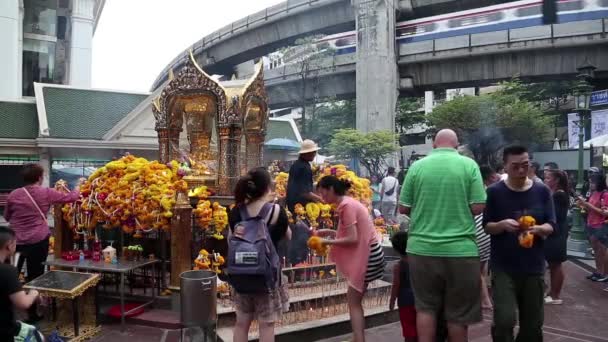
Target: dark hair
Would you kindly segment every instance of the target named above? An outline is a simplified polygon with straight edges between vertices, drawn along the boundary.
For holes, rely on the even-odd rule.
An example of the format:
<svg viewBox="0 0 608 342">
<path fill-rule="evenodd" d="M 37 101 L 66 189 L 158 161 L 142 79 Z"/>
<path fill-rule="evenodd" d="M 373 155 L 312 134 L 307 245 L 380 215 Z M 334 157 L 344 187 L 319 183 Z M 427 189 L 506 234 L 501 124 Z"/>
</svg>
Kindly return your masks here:
<svg viewBox="0 0 608 342">
<path fill-rule="evenodd" d="M 508 157 L 514 155 L 520 155 L 528 152 L 527 148 L 523 146 L 519 145 L 514 145 L 504 148 L 503 153 L 503 161 L 506 165 Z"/>
<path fill-rule="evenodd" d="M 25 185 L 28 185 L 36 183 L 40 180 L 44 173 L 44 170 L 40 165 L 36 164 L 25 164 L 22 169 L 21 172 Z"/>
<path fill-rule="evenodd" d="M 504 166 L 503 164 L 499 164 L 494 168 L 496 169 L 494 169 L 496 173 L 498 173 L 502 171 L 504 171 Z"/>
<path fill-rule="evenodd" d="M 549 169 L 550 170 L 558 170 L 559 168 L 558 164 L 554 162 L 548 162 L 544 164 L 544 167 Z"/>
<path fill-rule="evenodd" d="M 6 227 L 1 227 L 0 225 L 0 248 L 4 248 L 7 244 L 8 243 L 16 239 L 16 236 L 14 231 L 10 228 Z"/>
<path fill-rule="evenodd" d="M 544 171 L 548 173 L 557 180 L 557 184 L 558 190 L 561 190 L 567 192 L 569 191 L 569 180 L 568 175 L 564 171 L 557 169 L 549 169 L 549 170 Z"/>
<path fill-rule="evenodd" d="M 391 237 L 391 242 L 393 249 L 397 252 L 402 256 L 403 256 L 407 255 L 406 250 L 407 249 L 408 233 L 403 231 L 400 231 L 393 235 L 392 239 Z"/>
<path fill-rule="evenodd" d="M 318 183 L 318 187 L 328 189 L 332 188 L 335 193 L 340 196 L 344 196 L 351 186 L 351 183 L 345 180 L 342 180 L 334 176 L 324 176 Z"/>
<path fill-rule="evenodd" d="M 606 186 L 605 177 L 601 174 L 593 174 L 589 179 L 589 183 L 594 185 L 595 183 L 596 187 L 595 191 L 602 191 L 606 190 Z"/>
<path fill-rule="evenodd" d="M 394 175 L 395 173 L 395 168 L 391 166 L 392 167 L 388 167 L 388 172 L 387 170 L 388 175 Z"/>
<path fill-rule="evenodd" d="M 247 174 L 239 179 L 234 189 L 235 203 L 238 205 L 244 204 L 249 201 L 257 200 L 266 194 L 271 184 L 271 176 L 265 168 L 255 168 L 250 170 Z"/>
<path fill-rule="evenodd" d="M 479 167 L 482 178 L 484 182 L 490 181 L 489 180 L 492 175 L 496 174 L 496 171 L 489 166 L 487 165 L 483 165 Z"/>
<path fill-rule="evenodd" d="M 539 170 L 540 168 L 540 164 L 537 162 L 533 162 L 530 164 L 530 168 L 533 168 L 535 170 Z"/>
</svg>

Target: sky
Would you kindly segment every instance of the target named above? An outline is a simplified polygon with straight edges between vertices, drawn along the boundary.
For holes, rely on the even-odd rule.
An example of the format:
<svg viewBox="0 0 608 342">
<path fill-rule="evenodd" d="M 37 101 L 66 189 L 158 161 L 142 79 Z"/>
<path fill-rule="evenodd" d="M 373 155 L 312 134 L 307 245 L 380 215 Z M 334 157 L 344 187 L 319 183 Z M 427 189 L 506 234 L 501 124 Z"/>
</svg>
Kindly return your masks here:
<svg viewBox="0 0 608 342">
<path fill-rule="evenodd" d="M 92 74 L 92 84 L 94 88 L 147 92 L 158 75 L 169 62 L 181 52 L 206 35 L 237 20 L 276 4 L 283 2 L 282 0 L 107 0 L 93 39 Z"/>
</svg>

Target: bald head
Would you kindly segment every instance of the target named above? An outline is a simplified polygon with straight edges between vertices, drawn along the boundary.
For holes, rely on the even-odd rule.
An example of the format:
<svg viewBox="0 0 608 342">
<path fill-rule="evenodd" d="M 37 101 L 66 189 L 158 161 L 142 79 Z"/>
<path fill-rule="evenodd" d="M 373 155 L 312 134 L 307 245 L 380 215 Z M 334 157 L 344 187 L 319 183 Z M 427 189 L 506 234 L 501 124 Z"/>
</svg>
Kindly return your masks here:
<svg viewBox="0 0 608 342">
<path fill-rule="evenodd" d="M 434 148 L 457 148 L 459 144 L 457 134 L 453 130 L 449 129 L 443 129 L 438 132 L 435 138 L 433 145 Z"/>
</svg>

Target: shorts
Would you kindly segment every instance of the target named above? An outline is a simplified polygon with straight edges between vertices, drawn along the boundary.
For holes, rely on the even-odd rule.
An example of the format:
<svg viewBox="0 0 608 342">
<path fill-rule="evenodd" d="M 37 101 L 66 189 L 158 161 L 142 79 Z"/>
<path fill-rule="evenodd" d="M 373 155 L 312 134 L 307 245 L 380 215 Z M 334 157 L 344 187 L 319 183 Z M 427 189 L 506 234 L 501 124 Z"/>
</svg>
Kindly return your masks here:
<svg viewBox="0 0 608 342">
<path fill-rule="evenodd" d="M 443 312 L 447 322 L 465 325 L 476 323 L 482 320 L 480 292 L 481 288 L 480 269 L 480 262 L 478 257 L 436 257 L 413 255 L 409 255 L 410 276 L 415 298 L 416 310 L 436 315 Z"/>
<path fill-rule="evenodd" d="M 602 225 L 601 227 L 595 228 L 588 225 L 586 227 L 586 232 L 589 239 L 594 238 L 601 242 L 604 245 L 608 247 L 608 226 L 606 225 Z"/>
<path fill-rule="evenodd" d="M 417 334 L 416 317 L 416 311 L 415 306 L 408 306 L 404 307 L 399 307 L 399 315 L 402 328 L 402 333 L 404 338 L 415 338 L 419 335 Z"/>
<path fill-rule="evenodd" d="M 289 311 L 289 299 L 286 287 L 287 279 L 283 274 L 283 279 L 282 286 L 270 293 L 264 294 L 240 294 L 236 292 L 233 293 L 233 302 L 237 313 L 245 315 L 251 315 L 260 322 L 270 323 L 279 321 L 283 313 Z"/>
</svg>

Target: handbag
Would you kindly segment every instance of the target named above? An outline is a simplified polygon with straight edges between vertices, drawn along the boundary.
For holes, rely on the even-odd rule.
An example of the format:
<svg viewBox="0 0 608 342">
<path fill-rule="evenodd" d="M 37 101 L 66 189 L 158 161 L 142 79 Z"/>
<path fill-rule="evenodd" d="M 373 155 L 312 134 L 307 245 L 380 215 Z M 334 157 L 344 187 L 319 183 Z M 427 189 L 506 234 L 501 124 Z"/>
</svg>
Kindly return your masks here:
<svg viewBox="0 0 608 342">
<path fill-rule="evenodd" d="M 385 192 L 385 195 L 388 196 L 392 196 L 397 186 L 398 181 L 395 181 L 394 186 L 389 190 Z"/>
<path fill-rule="evenodd" d="M 36 201 L 33 198 L 29 192 L 26 188 L 21 188 L 24 190 L 31 202 L 37 210 L 44 221 L 48 224 L 47 218 L 46 216 L 40 208 Z"/>
</svg>

